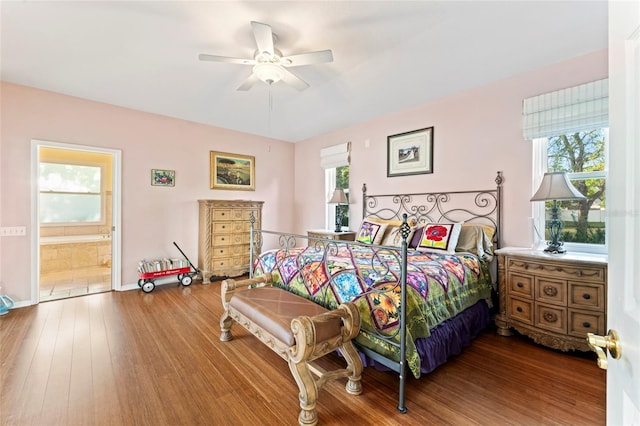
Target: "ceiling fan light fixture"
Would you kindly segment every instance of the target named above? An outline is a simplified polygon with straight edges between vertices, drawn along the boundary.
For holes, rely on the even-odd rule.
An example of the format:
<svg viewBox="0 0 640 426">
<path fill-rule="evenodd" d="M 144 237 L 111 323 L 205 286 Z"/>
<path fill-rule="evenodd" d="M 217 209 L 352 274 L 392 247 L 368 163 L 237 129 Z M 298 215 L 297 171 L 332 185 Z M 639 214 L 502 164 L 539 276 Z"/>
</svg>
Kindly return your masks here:
<svg viewBox="0 0 640 426">
<path fill-rule="evenodd" d="M 283 78 L 284 74 L 284 69 L 279 65 L 271 63 L 259 63 L 254 66 L 253 69 L 254 74 L 262 81 L 268 84 L 272 84 L 278 82 Z"/>
</svg>

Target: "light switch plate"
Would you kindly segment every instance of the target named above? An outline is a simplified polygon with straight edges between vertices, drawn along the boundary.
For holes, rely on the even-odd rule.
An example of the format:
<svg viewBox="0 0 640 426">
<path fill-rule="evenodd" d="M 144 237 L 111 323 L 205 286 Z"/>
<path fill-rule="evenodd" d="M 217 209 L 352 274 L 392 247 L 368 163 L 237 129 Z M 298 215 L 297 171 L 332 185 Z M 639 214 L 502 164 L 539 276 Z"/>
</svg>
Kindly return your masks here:
<svg viewBox="0 0 640 426">
<path fill-rule="evenodd" d="M 26 227 L 24 226 L 16 226 L 14 227 L 0 227 L 0 236 L 25 236 L 26 234 Z"/>
</svg>

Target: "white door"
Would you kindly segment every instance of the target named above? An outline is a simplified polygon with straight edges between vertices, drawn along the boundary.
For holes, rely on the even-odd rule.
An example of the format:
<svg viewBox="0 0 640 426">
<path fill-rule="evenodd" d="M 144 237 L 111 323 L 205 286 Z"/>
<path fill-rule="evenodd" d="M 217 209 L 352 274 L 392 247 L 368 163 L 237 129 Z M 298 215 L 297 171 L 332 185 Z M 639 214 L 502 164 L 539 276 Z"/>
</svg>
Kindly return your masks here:
<svg viewBox="0 0 640 426">
<path fill-rule="evenodd" d="M 609 357 L 607 377 L 607 425 L 640 425 L 640 175 L 640 1 L 609 1 L 609 98 L 610 152 L 609 205 L 610 217 L 608 287 L 608 328 L 618 331 L 622 357 L 618 361 Z"/>
</svg>

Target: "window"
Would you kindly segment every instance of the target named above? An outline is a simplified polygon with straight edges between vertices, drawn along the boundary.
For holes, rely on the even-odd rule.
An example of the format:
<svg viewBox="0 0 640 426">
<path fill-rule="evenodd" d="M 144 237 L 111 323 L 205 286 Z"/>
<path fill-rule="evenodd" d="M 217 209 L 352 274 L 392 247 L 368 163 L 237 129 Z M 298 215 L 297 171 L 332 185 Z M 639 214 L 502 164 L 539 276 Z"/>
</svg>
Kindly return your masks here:
<svg viewBox="0 0 640 426">
<path fill-rule="evenodd" d="M 325 188 L 327 195 L 327 200 L 329 200 L 335 189 L 343 189 L 348 200 L 350 196 L 349 191 L 349 165 L 329 169 L 325 169 Z M 337 205 L 329 204 L 328 207 L 326 217 L 326 229 L 334 229 L 336 224 L 336 216 L 339 211 L 342 215 L 342 229 L 349 229 L 349 205 Z"/>
<path fill-rule="evenodd" d="M 103 222 L 102 168 L 97 166 L 41 162 L 39 166 L 40 214 L 40 224 L 97 224 Z"/>
<path fill-rule="evenodd" d="M 351 145 L 350 141 L 345 143 L 324 148 L 320 150 L 320 165 L 325 171 L 325 197 L 324 201 L 327 205 L 325 229 L 336 229 L 336 222 L 337 212 L 342 215 L 341 227 L 348 229 L 349 223 L 349 205 L 344 205 L 328 204 L 336 188 L 337 189 L 343 189 L 348 200 L 349 198 L 349 169 Z"/>
<path fill-rule="evenodd" d="M 587 200 L 559 201 L 560 217 L 564 224 L 561 237 L 568 249 L 576 251 L 606 252 L 606 196 L 608 128 L 598 128 L 572 132 L 535 140 L 534 145 L 540 153 L 540 163 L 535 181 L 539 183 L 544 172 L 566 172 L 572 184 L 585 196 Z M 538 230 L 545 229 L 545 235 L 540 237 L 546 241 L 550 238 L 546 224 L 550 217 L 551 201 L 536 207 L 535 218 Z"/>
<path fill-rule="evenodd" d="M 558 201 L 560 218 L 564 223 L 561 238 L 568 250 L 606 253 L 607 229 L 606 199 L 608 140 L 608 79 L 602 79 L 525 99 L 523 103 L 523 132 L 525 140 L 533 140 L 534 163 L 533 168 L 533 190 L 538 187 L 545 172 L 566 172 L 571 182 L 587 199 L 578 201 Z M 546 223 L 550 216 L 551 202 L 534 204 L 533 216 L 536 233 L 541 245 L 549 239 Z M 541 234 L 540 230 L 545 230 L 545 235 Z"/>
</svg>

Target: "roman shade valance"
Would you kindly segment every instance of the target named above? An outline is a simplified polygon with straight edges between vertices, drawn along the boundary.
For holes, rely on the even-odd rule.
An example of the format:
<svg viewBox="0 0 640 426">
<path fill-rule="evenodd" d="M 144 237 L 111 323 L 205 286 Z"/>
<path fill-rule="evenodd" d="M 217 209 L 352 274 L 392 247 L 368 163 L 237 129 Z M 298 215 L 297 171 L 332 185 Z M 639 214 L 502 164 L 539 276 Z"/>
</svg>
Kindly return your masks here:
<svg viewBox="0 0 640 426">
<path fill-rule="evenodd" d="M 341 144 L 332 146 L 321 149 L 320 153 L 321 159 L 321 167 L 324 169 L 328 169 L 346 166 L 350 164 L 350 154 L 351 142 Z"/>
<path fill-rule="evenodd" d="M 523 103 L 523 132 L 524 138 L 529 140 L 573 132 L 587 128 L 608 127 L 608 79 L 603 79 L 525 99 Z"/>
</svg>

